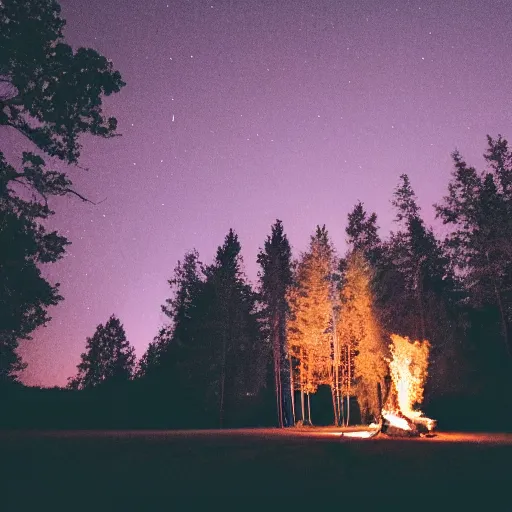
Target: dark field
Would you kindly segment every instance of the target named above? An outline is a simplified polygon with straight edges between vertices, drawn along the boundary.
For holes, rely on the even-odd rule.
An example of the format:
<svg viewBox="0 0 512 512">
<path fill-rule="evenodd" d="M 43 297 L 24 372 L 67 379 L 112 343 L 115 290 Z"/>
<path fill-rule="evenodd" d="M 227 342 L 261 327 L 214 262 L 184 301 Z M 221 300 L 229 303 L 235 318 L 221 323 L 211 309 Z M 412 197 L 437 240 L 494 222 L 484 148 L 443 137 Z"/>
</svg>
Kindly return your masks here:
<svg viewBox="0 0 512 512">
<path fill-rule="evenodd" d="M 390 439 L 382 436 L 369 440 L 342 439 L 339 431 L 328 429 L 311 429 L 278 431 L 271 429 L 230 431 L 162 431 L 6 432 L 0 433 L 0 465 L 7 494 L 7 510 L 48 510 L 46 499 L 54 508 L 59 500 L 70 510 L 89 505 L 97 510 L 115 506 L 131 505 L 144 510 L 171 503 L 173 496 L 196 498 L 211 495 L 241 496 L 254 495 L 332 496 L 332 490 L 338 495 L 366 496 L 414 495 L 418 498 L 457 493 L 494 492 L 493 496 L 509 494 L 512 481 L 512 435 L 439 433 L 434 439 Z"/>
</svg>

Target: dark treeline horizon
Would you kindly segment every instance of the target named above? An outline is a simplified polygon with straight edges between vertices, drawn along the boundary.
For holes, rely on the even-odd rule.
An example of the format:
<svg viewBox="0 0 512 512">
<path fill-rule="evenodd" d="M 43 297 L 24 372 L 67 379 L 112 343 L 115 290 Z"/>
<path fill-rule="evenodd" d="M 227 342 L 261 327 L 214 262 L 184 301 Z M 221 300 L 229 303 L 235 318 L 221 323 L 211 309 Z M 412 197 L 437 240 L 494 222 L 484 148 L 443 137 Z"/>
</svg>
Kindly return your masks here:
<svg viewBox="0 0 512 512">
<path fill-rule="evenodd" d="M 88 340 L 75 376 L 70 377 L 68 387 L 104 403 L 91 415 L 102 425 L 107 417 L 116 425 L 157 425 L 165 427 L 208 427 L 270 425 L 290 426 L 304 421 L 302 405 L 291 406 L 301 395 L 296 380 L 300 364 L 290 353 L 294 314 L 292 291 L 307 296 L 314 292 L 299 268 L 307 263 L 312 272 L 321 272 L 322 260 L 329 268 L 321 279 L 330 281 L 342 298 L 349 285 L 349 266 L 360 257 L 360 271 L 369 277 L 371 301 L 378 325 L 380 343 L 388 346 L 391 333 L 431 342 L 432 350 L 426 393 L 426 409 L 441 413 L 460 428 L 454 416 L 467 420 L 469 426 L 479 424 L 475 408 L 478 403 L 504 403 L 508 398 L 507 387 L 510 377 L 510 310 L 512 302 L 508 287 L 510 260 L 508 231 L 512 229 L 512 216 L 508 215 L 512 154 L 505 139 L 489 137 L 485 156 L 490 166 L 481 172 L 467 165 L 456 151 L 453 155 L 454 168 L 446 196 L 435 205 L 438 216 L 452 228 L 446 239 L 440 241 L 424 223 L 409 176 L 402 174 L 391 199 L 396 215 L 396 229 L 381 239 L 377 215 L 360 202 L 355 204 L 346 221 L 347 252 L 340 255 L 330 241 L 328 227 L 319 225 L 311 237 L 310 247 L 294 259 L 283 222 L 275 221 L 256 258 L 260 268 L 256 287 L 249 282 L 243 271 L 242 246 L 235 231 L 230 229 L 212 262 L 202 262 L 196 250 L 187 251 L 168 279 L 169 297 L 161 308 L 168 318 L 138 362 L 115 313 Z M 352 373 L 348 374 L 345 406 L 352 402 L 352 422 L 369 422 L 379 417 L 365 382 L 373 381 L 376 375 Z M 313 392 L 307 393 L 320 424 L 332 424 L 326 381 L 320 379 Z M 340 334 L 347 311 L 341 298 L 337 305 L 336 321 Z M 355 340 L 354 359 L 363 361 L 364 350 L 360 340 Z M 106 410 L 119 399 L 125 406 L 114 416 Z M 314 257 L 315 251 L 324 247 L 330 255 Z M 329 320 L 322 332 L 328 333 L 332 325 Z M 312 309 L 312 315 L 321 316 L 321 310 Z M 308 336 L 307 327 L 297 337 Z"/>
<path fill-rule="evenodd" d="M 356 201 L 346 220 L 335 227 L 318 224 L 305 251 L 293 257 L 286 225 L 276 219 L 255 257 L 259 268 L 258 283 L 250 283 L 243 269 L 242 242 L 231 228 L 209 262 L 191 247 L 169 274 L 167 301 L 160 307 L 168 320 L 156 334 L 139 362 L 115 310 L 87 339 L 75 375 L 70 376 L 67 390 L 28 388 L 20 384 L 19 375 L 27 367 L 18 350 L 21 340 L 30 340 L 36 329 L 50 322 L 49 309 L 64 300 L 58 283 L 46 278 L 44 267 L 63 258 L 71 241 L 50 227 L 52 199 L 65 196 L 92 203 L 72 182 L 69 166 L 79 170 L 83 135 L 107 139 L 117 136 L 117 119 L 103 112 L 103 98 L 120 92 L 126 84 L 110 60 L 91 48 L 73 48 L 65 42 L 60 6 L 55 0 L 22 1 L 9 0 L 0 2 L 0 128 L 24 137 L 26 150 L 13 157 L 9 147 L 0 152 L 0 391 L 9 397 L 0 421 L 3 426 L 138 427 L 192 428 L 260 425 L 337 424 L 378 421 L 393 388 L 388 365 L 390 336 L 394 334 L 414 340 L 428 340 L 430 347 L 429 377 L 425 389 L 425 410 L 446 426 L 507 425 L 510 419 L 510 386 L 512 355 L 512 151 L 503 135 L 488 136 L 484 169 L 474 169 L 457 151 L 453 153 L 453 170 L 444 196 L 435 205 L 436 214 L 449 231 L 442 240 L 425 223 L 410 176 L 402 174 L 390 199 L 395 213 L 395 230 L 383 237 L 371 205 Z M 347 250 L 341 254 L 333 244 L 329 229 L 346 230 Z"/>
</svg>

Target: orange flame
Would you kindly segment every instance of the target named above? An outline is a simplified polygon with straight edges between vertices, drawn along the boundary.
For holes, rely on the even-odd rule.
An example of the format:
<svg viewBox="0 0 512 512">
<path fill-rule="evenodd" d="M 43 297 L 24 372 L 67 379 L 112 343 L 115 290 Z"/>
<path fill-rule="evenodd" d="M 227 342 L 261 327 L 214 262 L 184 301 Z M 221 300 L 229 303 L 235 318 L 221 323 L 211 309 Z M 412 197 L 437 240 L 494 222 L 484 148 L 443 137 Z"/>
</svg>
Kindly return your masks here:
<svg viewBox="0 0 512 512">
<path fill-rule="evenodd" d="M 422 404 L 424 387 L 428 373 L 427 372 L 430 345 L 428 341 L 412 341 L 408 338 L 393 334 L 391 336 L 392 343 L 390 344 L 391 358 L 388 362 L 392 381 L 392 388 L 387 405 L 382 412 L 383 417 L 392 425 L 403 430 L 411 430 L 410 422 L 424 425 L 429 432 L 435 427 L 436 421 L 426 417 L 420 410 L 415 409 L 416 404 Z"/>
</svg>

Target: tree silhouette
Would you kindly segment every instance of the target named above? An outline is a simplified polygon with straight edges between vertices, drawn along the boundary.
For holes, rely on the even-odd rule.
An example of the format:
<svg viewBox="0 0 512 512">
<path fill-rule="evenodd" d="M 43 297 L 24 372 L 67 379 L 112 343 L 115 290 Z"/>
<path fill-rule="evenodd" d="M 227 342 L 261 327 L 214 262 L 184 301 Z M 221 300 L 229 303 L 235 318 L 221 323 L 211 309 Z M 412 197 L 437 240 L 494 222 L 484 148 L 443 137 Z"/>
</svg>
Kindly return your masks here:
<svg viewBox="0 0 512 512">
<path fill-rule="evenodd" d="M 172 340 L 172 335 L 173 331 L 171 327 L 162 327 L 159 331 L 158 335 L 149 343 L 148 347 L 137 364 L 137 368 L 135 374 L 137 378 L 144 378 L 150 377 L 160 370 L 164 362 L 166 354 L 169 350 L 169 346 Z"/>
<path fill-rule="evenodd" d="M 244 396 L 257 393 L 264 383 L 263 348 L 256 311 L 256 297 L 250 286 L 246 283 L 242 268 L 241 246 L 236 233 L 231 228 L 222 245 L 218 247 L 214 263 L 205 269 L 207 291 L 210 295 L 209 321 L 207 324 L 211 341 L 211 364 L 213 381 L 216 385 L 216 396 L 218 401 L 219 425 L 224 426 L 226 413 Z"/>
<path fill-rule="evenodd" d="M 69 387 L 76 389 L 87 389 L 110 384 L 117 384 L 125 382 L 131 379 L 135 366 L 135 359 L 134 350 L 127 340 L 124 329 L 118 318 L 112 315 L 105 325 L 99 324 L 92 338 L 87 338 L 86 351 L 81 356 L 81 361 L 77 367 L 78 371 L 77 375 L 69 380 Z"/>
<path fill-rule="evenodd" d="M 361 251 L 367 260 L 373 263 L 378 258 L 381 241 L 378 234 L 377 217 L 375 213 L 368 214 L 364 208 L 363 202 L 358 201 L 348 216 L 348 221 L 346 229 L 346 233 L 348 237 L 347 242 L 350 246 L 352 250 Z"/>
<path fill-rule="evenodd" d="M 497 310 L 500 318 L 504 352 L 512 359 L 512 337 L 510 333 L 510 323 L 512 315 L 512 190 L 510 185 L 512 178 L 512 153 L 506 140 L 499 136 L 496 140 L 488 136 L 488 146 L 485 157 L 489 164 L 489 170 L 479 173 L 475 168 L 468 166 L 458 152 L 453 153 L 454 169 L 448 188 L 448 194 L 440 205 L 436 206 L 437 214 L 444 222 L 454 228 L 447 238 L 447 245 L 466 285 L 471 303 L 478 308 L 492 307 Z"/>
<path fill-rule="evenodd" d="M 119 91 L 124 85 L 119 73 L 113 69 L 111 62 L 93 50 L 80 48 L 75 52 L 63 40 L 62 30 L 65 22 L 60 16 L 60 5 L 52 0 L 37 0 L 29 2 L 18 0 L 4 0 L 0 6 L 0 128 L 16 130 L 41 152 L 68 163 L 76 164 L 80 154 L 79 136 L 84 133 L 105 137 L 115 136 L 116 118 L 105 118 L 102 109 L 102 97 Z M 43 278 L 39 270 L 40 263 L 53 263 L 64 255 L 67 239 L 47 229 L 43 222 L 54 213 L 47 204 L 51 197 L 72 194 L 86 201 L 82 195 L 72 188 L 72 182 L 64 172 L 47 169 L 42 156 L 29 152 L 23 152 L 20 165 L 8 162 L 0 148 L 0 379 L 15 379 L 17 374 L 24 366 L 16 352 L 19 339 L 29 339 L 32 331 L 50 319 L 46 312 L 47 308 L 63 299 L 58 293 L 58 284 L 52 285 Z"/>
<path fill-rule="evenodd" d="M 263 317 L 264 317 L 272 351 L 273 369 L 278 421 L 278 426 L 288 426 L 294 423 L 291 404 L 292 394 L 290 379 L 290 364 L 287 356 L 286 335 L 286 320 L 288 312 L 288 305 L 286 297 L 288 289 L 292 281 L 291 258 L 291 248 L 280 220 L 276 220 L 265 242 L 264 247 L 258 254 L 257 261 L 261 267 L 260 277 L 261 298 L 264 305 Z"/>
<path fill-rule="evenodd" d="M 0 35 L 0 75 L 2 87 L 0 91 L 0 125 L 12 127 L 25 136 L 41 150 L 51 156 L 55 156 L 69 163 L 76 163 L 80 154 L 79 135 L 85 133 L 106 137 L 115 135 L 117 123 L 114 117 L 104 118 L 102 111 L 102 96 L 118 92 L 124 85 L 119 72 L 113 70 L 112 63 L 93 49 L 79 48 L 76 52 L 62 40 L 65 22 L 60 15 L 60 5 L 54 0 L 37 0 L 29 2 L 18 0 L 4 0 L 0 6 L 0 24 L 2 28 Z"/>
</svg>

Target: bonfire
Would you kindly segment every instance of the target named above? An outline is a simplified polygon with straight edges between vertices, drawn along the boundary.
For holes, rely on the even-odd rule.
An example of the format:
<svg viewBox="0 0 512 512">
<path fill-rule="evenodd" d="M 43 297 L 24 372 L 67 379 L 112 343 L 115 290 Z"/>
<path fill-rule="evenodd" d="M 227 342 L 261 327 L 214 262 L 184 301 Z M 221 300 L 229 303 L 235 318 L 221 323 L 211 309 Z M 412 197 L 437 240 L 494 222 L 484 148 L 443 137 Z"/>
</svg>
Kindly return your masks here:
<svg viewBox="0 0 512 512">
<path fill-rule="evenodd" d="M 382 411 L 382 432 L 391 435 L 414 436 L 431 434 L 436 425 L 436 421 L 425 416 L 420 410 L 415 408 L 423 402 L 423 391 L 426 380 L 430 345 L 428 341 L 412 341 L 408 338 L 392 334 L 391 339 L 392 343 L 390 345 L 391 357 L 388 361 L 391 378 L 391 388 Z"/>
</svg>

